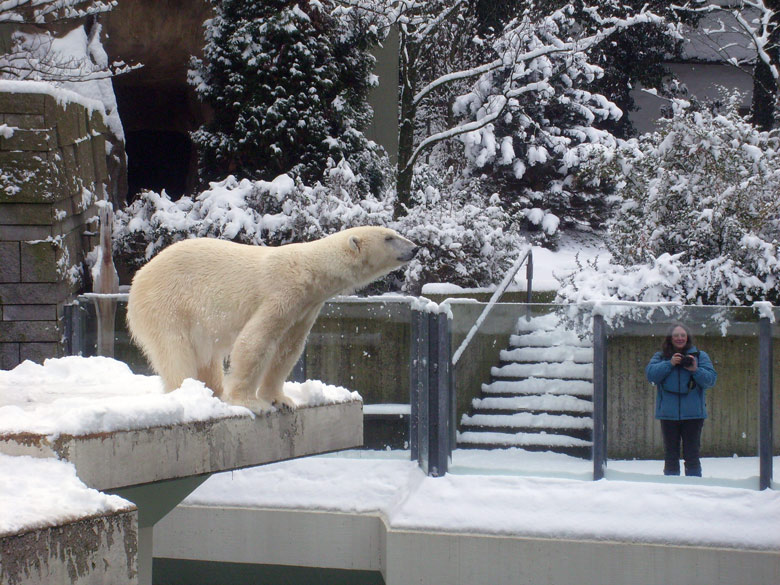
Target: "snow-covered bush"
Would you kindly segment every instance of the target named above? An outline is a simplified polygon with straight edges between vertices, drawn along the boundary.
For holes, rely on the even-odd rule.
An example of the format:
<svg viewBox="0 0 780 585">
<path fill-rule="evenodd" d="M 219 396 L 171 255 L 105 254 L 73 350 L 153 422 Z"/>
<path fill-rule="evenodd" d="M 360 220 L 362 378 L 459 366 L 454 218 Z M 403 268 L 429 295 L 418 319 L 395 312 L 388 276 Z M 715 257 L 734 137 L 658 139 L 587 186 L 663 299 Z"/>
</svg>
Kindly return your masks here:
<svg viewBox="0 0 780 585">
<path fill-rule="evenodd" d="M 499 283 L 516 259 L 525 241 L 513 228 L 511 219 L 501 205 L 497 194 L 486 200 L 480 194 L 481 190 L 476 180 L 447 183 L 430 176 L 414 190 L 414 206 L 392 226 L 419 245 L 422 249 L 405 270 L 405 290 L 417 294 L 425 283 L 444 282 L 466 287 L 476 287 Z M 418 178 L 426 173 L 418 171 Z"/>
<path fill-rule="evenodd" d="M 323 181 L 310 187 L 283 174 L 271 181 L 240 180 L 231 176 L 219 182 L 212 182 L 208 189 L 194 197 L 185 197 L 173 202 L 165 193 L 143 192 L 136 201 L 116 214 L 114 244 L 115 252 L 127 265 L 139 267 L 170 243 L 190 237 L 215 237 L 249 244 L 274 245 L 313 240 L 346 228 L 361 225 L 387 225 L 392 215 L 392 206 L 362 192 L 360 175 L 355 175 L 344 160 L 337 164 L 330 159 Z"/>
<path fill-rule="evenodd" d="M 350 227 L 362 225 L 383 225 L 395 229 L 421 246 L 421 253 L 401 271 L 390 275 L 369 289 L 373 292 L 402 289 L 417 293 L 427 282 L 448 282 L 467 287 L 498 283 L 516 258 L 524 241 L 512 228 L 510 219 L 500 206 L 496 196 L 485 202 L 472 180 L 453 187 L 432 174 L 416 192 L 417 204 L 399 221 L 392 221 L 394 198 L 387 196 L 381 200 L 361 192 L 361 180 L 343 160 L 337 164 L 330 160 L 322 183 L 309 186 L 284 174 L 269 182 L 230 177 L 210 184 L 209 188 L 196 196 L 172 201 L 165 193 L 143 192 L 131 206 L 117 212 L 114 224 L 114 251 L 119 263 L 138 268 L 170 243 L 190 237 L 213 237 L 257 245 L 274 245 L 313 240 Z"/>
<path fill-rule="evenodd" d="M 677 101 L 673 117 L 662 122 L 660 131 L 625 144 L 615 153 L 604 153 L 596 164 L 615 185 L 623 203 L 609 226 L 607 242 L 615 265 L 587 268 L 565 281 L 559 295 L 564 301 L 591 298 L 617 298 L 627 300 L 679 300 L 687 303 L 740 305 L 759 300 L 780 301 L 780 139 L 776 133 L 759 132 L 737 113 L 738 96 L 728 94 L 719 107 L 697 107 Z"/>
</svg>

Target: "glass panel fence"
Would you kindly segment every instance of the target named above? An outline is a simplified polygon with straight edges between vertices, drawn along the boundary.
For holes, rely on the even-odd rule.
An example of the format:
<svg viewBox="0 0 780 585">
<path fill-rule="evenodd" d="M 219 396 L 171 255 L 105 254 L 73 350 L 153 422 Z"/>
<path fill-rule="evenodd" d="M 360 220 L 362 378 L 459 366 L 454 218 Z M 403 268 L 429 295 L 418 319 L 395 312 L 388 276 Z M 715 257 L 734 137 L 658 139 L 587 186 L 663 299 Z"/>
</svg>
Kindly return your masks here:
<svg viewBox="0 0 780 585">
<path fill-rule="evenodd" d="M 496 303 L 452 368 L 455 430 L 449 473 L 519 474 L 592 479 L 601 459 L 593 460 L 594 426 L 594 358 L 604 358 L 603 406 L 596 415 L 603 417 L 604 449 L 604 476 L 611 479 L 653 481 L 697 481 L 722 485 L 759 486 L 760 394 L 760 311 L 750 308 L 706 307 L 626 303 L 568 306 L 548 304 Z M 370 297 L 340 297 L 326 303 L 308 338 L 304 362 L 299 364 L 294 379 L 316 379 L 360 392 L 364 402 L 365 457 L 372 450 L 379 456 L 410 457 L 410 387 L 412 360 L 412 318 L 415 299 L 399 296 Z M 700 373 L 676 395 L 660 391 L 647 379 L 646 367 L 663 346 L 671 326 L 681 323 L 688 329 L 703 363 L 705 354 L 718 376 L 714 387 L 705 389 Z M 698 405 L 706 406 L 706 418 L 701 425 L 700 457 L 702 478 L 686 477 L 685 453 L 680 453 L 680 477 L 664 475 L 669 444 L 665 445 L 663 427 L 674 427 L 658 420 L 689 420 L 704 416 Z M 74 354 L 95 355 L 98 329 L 94 302 L 83 297 L 72 309 L 68 335 Z M 451 351 L 454 355 L 488 304 L 466 299 L 450 299 L 445 302 L 451 313 Z M 130 340 L 125 327 L 125 301 L 118 301 L 113 354 L 138 373 L 149 374 L 148 365 Z M 774 371 L 773 455 L 780 452 L 778 371 Z M 780 308 L 768 308 L 775 318 L 769 330 L 773 341 L 772 366 L 780 362 Z M 594 319 L 603 324 L 603 354 L 594 356 Z M 691 377 L 668 363 L 669 375 Z M 771 467 L 777 484 L 778 456 Z M 691 457 L 691 473 L 696 472 L 695 457 Z M 658 360 L 670 362 L 668 354 Z"/>
<path fill-rule="evenodd" d="M 614 479 L 636 479 L 656 481 L 700 481 L 725 485 L 757 486 L 759 426 L 758 389 L 759 352 L 757 313 L 751 308 L 614 304 L 606 304 L 593 309 L 604 316 L 607 334 L 607 445 L 608 459 L 606 477 Z M 679 352 L 674 336 L 687 329 L 698 355 L 697 371 L 691 377 L 682 366 L 671 367 L 670 354 Z M 718 377 L 714 385 L 708 389 L 707 360 Z M 652 360 L 653 383 L 648 380 L 647 366 Z M 700 473 L 702 478 L 676 477 Z"/>
<path fill-rule="evenodd" d="M 771 362 L 773 369 L 772 407 L 773 421 L 772 431 L 773 479 L 771 487 L 774 489 L 780 489 L 780 307 L 775 307 L 771 309 L 771 314 L 766 316 L 770 318 L 772 343 Z"/>
<path fill-rule="evenodd" d="M 587 479 L 591 478 L 593 367 L 593 354 L 588 319 L 569 312 L 559 305 L 512 303 L 497 303 L 487 316 L 469 345 L 464 350 L 454 369 L 454 378 L 457 406 L 457 444 L 452 456 L 451 473 L 490 473 L 539 474 Z M 452 348 L 456 351 L 487 304 L 466 300 L 449 300 L 452 313 Z M 579 329 L 574 321 L 579 321 L 583 327 Z"/>
<path fill-rule="evenodd" d="M 615 303 L 581 306 L 498 304 L 479 332 L 477 346 L 467 349 L 455 370 L 459 420 L 458 443 L 450 469 L 452 473 L 512 473 L 591 478 L 594 469 L 590 449 L 593 439 L 593 314 L 603 316 L 605 336 L 605 374 L 606 478 L 649 481 L 696 481 L 726 485 L 758 485 L 759 398 L 758 387 L 759 361 L 758 316 L 753 308 L 706 307 Z M 670 328 L 679 322 L 687 326 L 697 350 L 705 353 L 718 377 L 712 389 L 701 388 L 706 382 L 685 384 L 680 395 L 662 393 L 647 379 L 646 368 L 656 352 L 661 351 Z M 700 456 L 702 479 L 687 477 L 682 445 L 679 460 L 681 477 L 664 475 L 666 452 L 661 419 L 695 421 L 678 425 L 663 422 L 663 427 L 701 428 Z M 480 303 L 453 302 L 453 347 L 457 347 L 482 307 Z M 689 438 L 690 474 L 696 473 L 695 444 Z M 677 376 L 680 369 L 668 364 L 668 374 Z M 703 423 L 694 422 L 705 415 Z"/>
</svg>

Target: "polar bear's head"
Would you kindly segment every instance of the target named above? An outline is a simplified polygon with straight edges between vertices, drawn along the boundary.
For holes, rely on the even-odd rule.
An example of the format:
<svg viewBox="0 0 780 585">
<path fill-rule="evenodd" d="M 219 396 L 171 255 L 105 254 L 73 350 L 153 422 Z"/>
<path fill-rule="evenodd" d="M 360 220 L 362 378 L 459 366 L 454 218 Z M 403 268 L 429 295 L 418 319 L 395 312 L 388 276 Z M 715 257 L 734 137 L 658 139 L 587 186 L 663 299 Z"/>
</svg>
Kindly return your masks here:
<svg viewBox="0 0 780 585">
<path fill-rule="evenodd" d="M 358 273 L 358 279 L 357 286 L 362 286 L 393 271 L 411 260 L 420 249 L 417 245 L 391 229 L 377 226 L 362 226 L 348 229 L 336 234 L 339 238 L 343 238 L 342 245 L 346 246 L 348 254 L 351 258 Z"/>
</svg>

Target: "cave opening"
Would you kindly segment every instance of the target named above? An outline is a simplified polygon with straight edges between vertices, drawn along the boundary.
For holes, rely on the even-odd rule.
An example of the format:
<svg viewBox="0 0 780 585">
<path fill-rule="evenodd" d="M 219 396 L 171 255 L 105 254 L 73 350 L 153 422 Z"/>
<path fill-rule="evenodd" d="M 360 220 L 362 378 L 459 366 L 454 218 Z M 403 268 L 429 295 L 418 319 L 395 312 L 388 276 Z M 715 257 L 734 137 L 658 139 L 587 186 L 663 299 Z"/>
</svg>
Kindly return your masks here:
<svg viewBox="0 0 780 585">
<path fill-rule="evenodd" d="M 191 170 L 193 166 L 194 146 L 187 133 L 167 130 L 137 130 L 126 132 L 126 149 L 128 164 L 128 188 L 127 201 L 132 203 L 142 191 L 149 190 L 160 193 L 163 189 L 173 201 L 188 193 L 192 186 Z"/>
</svg>

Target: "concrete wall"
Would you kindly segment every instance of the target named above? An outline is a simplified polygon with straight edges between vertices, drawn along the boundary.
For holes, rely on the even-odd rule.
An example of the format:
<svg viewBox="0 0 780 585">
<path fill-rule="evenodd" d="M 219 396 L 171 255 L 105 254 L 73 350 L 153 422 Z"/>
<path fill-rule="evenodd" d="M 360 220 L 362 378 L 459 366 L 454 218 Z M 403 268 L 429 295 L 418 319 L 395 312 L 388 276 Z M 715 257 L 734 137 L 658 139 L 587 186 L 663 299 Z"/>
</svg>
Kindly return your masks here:
<svg viewBox="0 0 780 585">
<path fill-rule="evenodd" d="M 718 374 L 718 380 L 714 388 L 707 391 L 708 419 L 705 423 L 702 438 L 702 452 L 708 456 L 757 456 L 759 415 L 758 402 L 758 337 L 722 336 L 699 336 L 695 338 L 697 347 L 709 355 Z M 608 341 L 608 458 L 663 458 L 663 446 L 659 423 L 654 419 L 656 389 L 646 381 L 644 369 L 654 352 L 660 349 L 663 337 L 614 337 Z M 775 421 L 780 417 L 780 376 L 776 373 L 780 362 L 780 342 L 774 344 L 774 405 Z M 777 431 L 780 427 L 776 421 L 774 438 L 775 452 L 780 454 L 780 438 Z"/>
<path fill-rule="evenodd" d="M 472 585 L 476 584 L 507 585 L 526 583 L 553 585 L 666 585 L 673 583 L 712 585 L 731 585 L 748 582 L 755 585 L 776 585 L 780 567 L 780 556 L 777 552 L 643 543 L 533 538 L 516 536 L 416 531 L 393 529 L 381 515 L 336 513 L 320 511 L 179 506 L 155 527 L 155 557 L 170 559 L 196 559 L 204 561 L 317 567 L 381 571 L 386 584 Z"/>
<path fill-rule="evenodd" d="M 102 199 L 107 178 L 106 155 L 106 130 L 101 112 L 91 112 L 80 104 L 59 102 L 52 95 L 33 93 L 0 93 L 0 123 L 16 128 L 10 138 L 0 138 L 0 292 L 0 368 L 10 369 L 26 359 L 37 361 L 61 354 L 62 322 L 62 307 L 84 289 L 79 274 L 85 253 L 93 247 L 92 233 L 97 227 L 96 193 Z"/>
<path fill-rule="evenodd" d="M 110 583 L 114 585 L 134 585 L 138 583 L 137 572 L 136 547 L 138 526 L 136 511 L 80 519 L 72 523 L 40 529 L 14 535 L 0 535 L 0 585 L 87 585 L 101 583 Z"/>
</svg>

